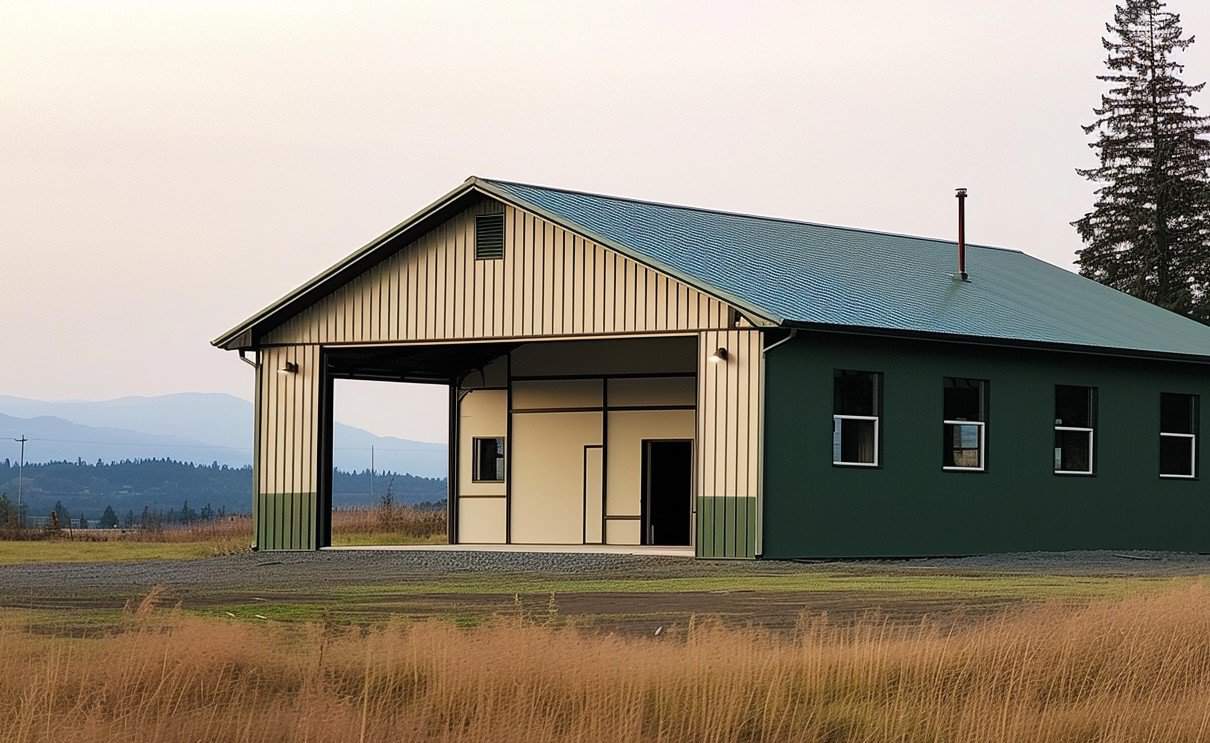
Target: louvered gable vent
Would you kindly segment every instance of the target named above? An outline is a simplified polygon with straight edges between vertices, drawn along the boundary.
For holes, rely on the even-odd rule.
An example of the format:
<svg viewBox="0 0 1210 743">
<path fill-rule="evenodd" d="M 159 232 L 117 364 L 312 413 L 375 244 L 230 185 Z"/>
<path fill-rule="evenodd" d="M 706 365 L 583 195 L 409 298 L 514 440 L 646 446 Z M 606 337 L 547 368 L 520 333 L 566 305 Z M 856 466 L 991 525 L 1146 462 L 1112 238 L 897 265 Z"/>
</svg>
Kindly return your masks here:
<svg viewBox="0 0 1210 743">
<path fill-rule="evenodd" d="M 497 259 L 503 257 L 504 249 L 504 214 L 486 214 L 477 216 L 476 221 L 475 248 L 475 259 Z"/>
</svg>

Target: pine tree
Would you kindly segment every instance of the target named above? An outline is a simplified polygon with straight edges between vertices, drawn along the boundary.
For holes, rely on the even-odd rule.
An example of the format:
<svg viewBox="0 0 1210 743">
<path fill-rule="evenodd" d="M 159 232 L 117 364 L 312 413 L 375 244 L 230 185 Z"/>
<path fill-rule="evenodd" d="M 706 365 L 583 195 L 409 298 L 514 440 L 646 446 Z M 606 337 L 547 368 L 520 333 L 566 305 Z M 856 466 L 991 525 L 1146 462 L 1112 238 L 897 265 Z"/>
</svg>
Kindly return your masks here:
<svg viewBox="0 0 1210 743">
<path fill-rule="evenodd" d="M 1179 78 L 1185 67 L 1172 58 L 1195 41 L 1183 35 L 1179 15 L 1166 10 L 1163 0 L 1128 0 L 1116 10 L 1102 43 L 1107 53 L 1107 73 L 1097 77 L 1108 86 L 1094 112 L 1096 119 L 1084 132 L 1099 135 L 1089 146 L 1097 152 L 1100 166 L 1076 171 L 1097 185 L 1094 209 L 1073 223 L 1086 246 L 1077 253 L 1081 274 L 1161 306 L 1207 321 L 1210 316 L 1210 117 L 1200 115 L 1191 100 L 1206 84 L 1188 85 Z"/>
<path fill-rule="evenodd" d="M 117 516 L 111 505 L 107 505 L 99 521 L 100 528 L 108 529 L 117 528 L 119 521 Z"/>
</svg>

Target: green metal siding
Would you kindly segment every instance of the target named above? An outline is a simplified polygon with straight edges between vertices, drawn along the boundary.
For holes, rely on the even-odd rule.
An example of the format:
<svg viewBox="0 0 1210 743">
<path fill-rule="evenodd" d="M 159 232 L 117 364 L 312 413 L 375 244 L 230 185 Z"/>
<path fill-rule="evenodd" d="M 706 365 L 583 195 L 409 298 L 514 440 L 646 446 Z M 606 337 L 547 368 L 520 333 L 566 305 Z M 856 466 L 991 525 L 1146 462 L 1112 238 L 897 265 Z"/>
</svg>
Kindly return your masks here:
<svg viewBox="0 0 1210 743">
<path fill-rule="evenodd" d="M 766 432 L 764 556 L 773 558 L 950 555 L 1010 551 L 1097 549 L 1151 549 L 1210 552 L 1210 490 L 1204 480 L 1171 480 L 1158 477 L 1160 392 L 1201 394 L 1198 448 L 1199 469 L 1206 465 L 1204 440 L 1210 396 L 1210 369 L 1204 366 L 1043 351 L 1019 351 L 811 332 L 770 352 L 766 359 Z M 834 369 L 880 370 L 884 377 L 880 467 L 873 469 L 831 465 L 832 379 Z M 942 471 L 942 379 L 947 376 L 989 379 L 986 473 Z M 1053 475 L 1054 386 L 1059 383 L 1097 387 L 1096 474 L 1092 477 Z"/>
<path fill-rule="evenodd" d="M 703 558 L 724 559 L 751 559 L 755 557 L 756 498 L 721 496 L 717 497 L 698 497 L 697 504 L 696 556 Z"/>
<path fill-rule="evenodd" d="M 259 493 L 256 499 L 256 542 L 259 550 L 316 550 L 316 494 L 312 492 L 297 493 Z"/>
</svg>

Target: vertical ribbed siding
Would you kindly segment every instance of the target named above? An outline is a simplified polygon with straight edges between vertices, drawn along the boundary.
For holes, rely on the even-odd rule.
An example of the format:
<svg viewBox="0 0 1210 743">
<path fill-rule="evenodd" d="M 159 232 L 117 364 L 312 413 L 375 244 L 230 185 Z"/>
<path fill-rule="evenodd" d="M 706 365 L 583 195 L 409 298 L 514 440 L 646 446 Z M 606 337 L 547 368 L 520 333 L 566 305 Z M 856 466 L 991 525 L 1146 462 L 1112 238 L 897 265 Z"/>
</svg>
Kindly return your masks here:
<svg viewBox="0 0 1210 743">
<path fill-rule="evenodd" d="M 255 523 L 255 539 L 258 549 L 316 549 L 316 514 L 319 385 L 321 376 L 318 347 L 310 345 L 264 348 L 259 355 L 260 365 L 257 372 L 254 475 L 255 481 L 253 510 Z M 278 372 L 288 361 L 298 365 L 298 372 L 283 374 Z"/>
<path fill-rule="evenodd" d="M 527 212 L 487 199 L 458 213 L 267 333 L 263 343 L 353 343 L 559 336 L 722 329 L 731 326 L 727 305 L 674 279 Z M 475 221 L 478 215 L 503 212 L 505 253 L 501 259 L 475 260 Z"/>
<path fill-rule="evenodd" d="M 760 430 L 762 373 L 761 332 L 752 330 L 706 331 L 699 334 L 697 422 L 698 454 L 696 463 L 697 523 L 696 553 L 702 557 L 729 558 L 754 558 L 757 553 L 760 469 L 762 465 Z M 726 362 L 712 363 L 710 358 L 719 347 L 727 350 Z"/>
</svg>

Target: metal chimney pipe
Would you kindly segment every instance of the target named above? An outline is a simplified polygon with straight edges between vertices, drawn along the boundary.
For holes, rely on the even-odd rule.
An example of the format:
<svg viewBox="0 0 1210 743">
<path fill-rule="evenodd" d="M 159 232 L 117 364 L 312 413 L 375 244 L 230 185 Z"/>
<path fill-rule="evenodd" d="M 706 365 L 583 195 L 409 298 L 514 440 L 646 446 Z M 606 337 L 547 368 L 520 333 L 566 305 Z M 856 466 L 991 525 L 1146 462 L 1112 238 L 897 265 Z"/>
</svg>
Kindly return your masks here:
<svg viewBox="0 0 1210 743">
<path fill-rule="evenodd" d="M 958 268 L 956 278 L 962 281 L 968 281 L 969 279 L 966 269 L 965 217 L 965 200 L 967 196 L 967 189 L 963 187 L 959 187 L 955 189 L 955 193 L 958 203 L 958 240 L 957 244 L 958 250 L 957 254 Z"/>
</svg>

